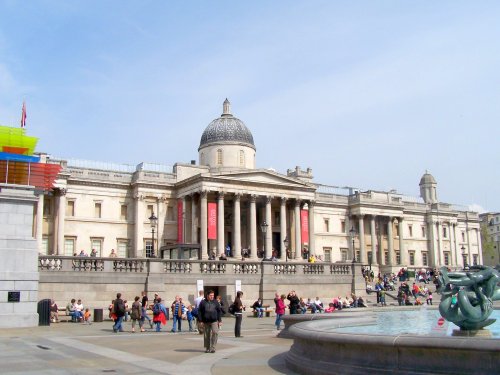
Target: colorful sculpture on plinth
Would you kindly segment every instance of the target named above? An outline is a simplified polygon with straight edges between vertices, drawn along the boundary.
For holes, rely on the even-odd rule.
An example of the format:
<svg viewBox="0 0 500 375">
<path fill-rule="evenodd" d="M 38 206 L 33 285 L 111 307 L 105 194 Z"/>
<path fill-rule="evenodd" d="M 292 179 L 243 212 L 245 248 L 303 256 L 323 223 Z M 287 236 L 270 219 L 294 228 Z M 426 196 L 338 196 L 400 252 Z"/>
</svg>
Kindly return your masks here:
<svg viewBox="0 0 500 375">
<path fill-rule="evenodd" d="M 62 167 L 57 164 L 40 163 L 40 157 L 34 155 L 34 151 L 39 138 L 26 135 L 25 128 L 16 128 L 4 126 L 0 126 L 0 184 L 9 184 L 35 186 L 36 189 L 46 191 L 51 189 L 56 178 Z"/>
<path fill-rule="evenodd" d="M 493 301 L 500 300 L 500 289 L 498 284 L 500 280 L 500 275 L 498 271 L 490 267 L 477 265 L 479 266 L 472 266 L 467 270 L 460 272 L 448 272 L 447 267 L 442 267 L 440 271 L 438 292 L 441 294 L 441 301 L 439 306 L 439 310 L 442 317 L 460 327 L 461 330 L 478 330 L 495 322 L 497 319 L 488 319 L 493 311 Z"/>
</svg>

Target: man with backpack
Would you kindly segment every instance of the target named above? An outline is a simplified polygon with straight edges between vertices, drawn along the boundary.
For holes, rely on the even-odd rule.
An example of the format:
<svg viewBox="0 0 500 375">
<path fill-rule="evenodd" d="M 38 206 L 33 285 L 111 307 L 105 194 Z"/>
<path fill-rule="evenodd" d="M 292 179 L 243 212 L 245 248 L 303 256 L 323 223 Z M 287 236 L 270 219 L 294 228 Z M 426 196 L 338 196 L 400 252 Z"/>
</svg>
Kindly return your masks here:
<svg viewBox="0 0 500 375">
<path fill-rule="evenodd" d="M 115 323 L 113 326 L 113 330 L 115 333 L 118 332 L 123 332 L 122 322 L 126 312 L 125 304 L 123 300 L 121 298 L 121 293 L 117 293 L 116 299 L 115 300 L 113 304 L 113 311 L 116 317 Z"/>
<path fill-rule="evenodd" d="M 213 290 L 210 290 L 207 295 L 207 298 L 200 302 L 198 316 L 204 327 L 204 345 L 206 349 L 205 353 L 215 353 L 215 347 L 217 342 L 219 329 L 222 324 L 222 310 L 220 304 L 215 298 L 215 294 Z"/>
</svg>

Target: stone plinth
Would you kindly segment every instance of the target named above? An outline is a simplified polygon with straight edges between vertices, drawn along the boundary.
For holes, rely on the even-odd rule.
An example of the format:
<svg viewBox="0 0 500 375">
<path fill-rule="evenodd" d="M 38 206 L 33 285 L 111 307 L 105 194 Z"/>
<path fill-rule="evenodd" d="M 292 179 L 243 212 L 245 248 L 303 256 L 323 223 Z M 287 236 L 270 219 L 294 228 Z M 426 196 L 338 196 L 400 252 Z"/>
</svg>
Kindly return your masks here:
<svg viewBox="0 0 500 375">
<path fill-rule="evenodd" d="M 0 318 L 0 327 L 32 327 L 38 325 L 38 319 L 37 308 L 39 275 L 38 270 L 38 250 L 33 228 L 34 222 L 34 208 L 38 199 L 32 187 L 1 185 L 0 190 L 0 260 Z M 8 302 L 9 292 L 19 292 L 20 298 L 19 302 Z"/>
</svg>

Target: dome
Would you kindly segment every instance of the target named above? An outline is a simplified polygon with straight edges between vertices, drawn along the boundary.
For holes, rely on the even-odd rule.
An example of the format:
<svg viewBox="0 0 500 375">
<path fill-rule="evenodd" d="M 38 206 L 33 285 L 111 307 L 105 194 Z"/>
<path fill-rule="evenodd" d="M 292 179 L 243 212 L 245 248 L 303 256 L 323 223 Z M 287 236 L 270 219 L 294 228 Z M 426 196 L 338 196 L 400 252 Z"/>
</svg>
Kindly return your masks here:
<svg viewBox="0 0 500 375">
<path fill-rule="evenodd" d="M 436 180 L 435 179 L 431 174 L 426 171 L 426 172 L 422 177 L 420 181 L 419 185 L 430 184 L 437 184 Z"/>
<path fill-rule="evenodd" d="M 243 144 L 256 150 L 253 139 L 253 135 L 243 122 L 231 114 L 230 107 L 230 102 L 226 99 L 223 104 L 223 114 L 218 118 L 212 121 L 207 127 L 203 133 L 200 142 L 199 150 L 209 145 L 218 144 Z"/>
</svg>

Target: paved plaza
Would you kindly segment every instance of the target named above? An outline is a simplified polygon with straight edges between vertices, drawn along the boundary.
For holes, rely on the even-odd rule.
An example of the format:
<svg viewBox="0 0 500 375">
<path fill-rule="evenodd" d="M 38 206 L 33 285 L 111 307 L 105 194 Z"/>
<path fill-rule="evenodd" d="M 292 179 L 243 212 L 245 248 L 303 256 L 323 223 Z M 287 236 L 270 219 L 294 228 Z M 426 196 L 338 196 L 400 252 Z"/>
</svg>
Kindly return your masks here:
<svg viewBox="0 0 500 375">
<path fill-rule="evenodd" d="M 145 333 L 131 333 L 131 321 L 124 323 L 125 333 L 112 333 L 112 321 L 87 325 L 76 323 L 63 322 L 46 327 L 14 329 L 3 329 L 0 334 L 0 360 L 2 364 L 0 374 L 96 374 L 109 373 L 132 374 L 221 374 L 235 373 L 242 374 L 294 374 L 284 365 L 284 356 L 292 344 L 292 340 L 276 337 L 278 332 L 274 328 L 274 318 L 261 318 L 245 317 L 242 326 L 242 338 L 234 338 L 234 317 L 225 317 L 220 334 L 216 354 L 206 354 L 203 345 L 203 335 L 188 332 L 170 333 L 171 320 L 159 334 L 148 329 Z M 187 322 L 183 322 L 183 330 L 188 328 Z"/>
</svg>

